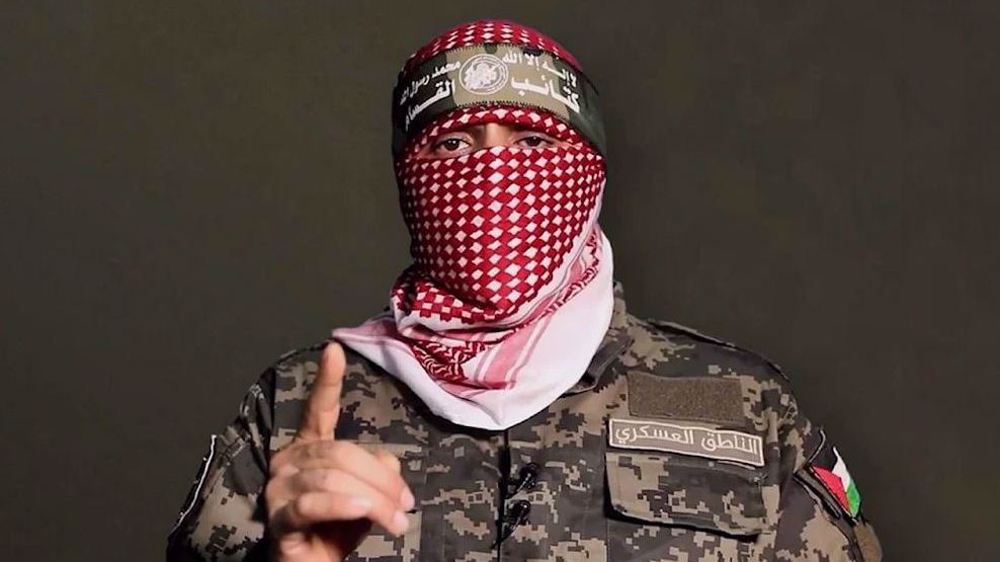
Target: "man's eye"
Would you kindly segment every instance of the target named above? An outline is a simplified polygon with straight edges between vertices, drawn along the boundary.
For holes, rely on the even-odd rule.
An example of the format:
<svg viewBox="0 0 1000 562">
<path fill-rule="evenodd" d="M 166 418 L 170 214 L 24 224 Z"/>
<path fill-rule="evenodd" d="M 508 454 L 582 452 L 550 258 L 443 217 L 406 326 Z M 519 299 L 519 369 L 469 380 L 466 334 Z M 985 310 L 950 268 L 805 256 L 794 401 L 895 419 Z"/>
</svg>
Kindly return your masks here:
<svg viewBox="0 0 1000 562">
<path fill-rule="evenodd" d="M 552 141 L 545 137 L 537 135 L 533 135 L 531 136 L 525 137 L 519 140 L 520 143 L 524 143 L 530 147 L 536 147 L 541 146 L 547 144 L 552 144 Z"/>
<path fill-rule="evenodd" d="M 454 151 L 458 150 L 462 148 L 463 143 L 467 143 L 462 139 L 454 137 L 444 139 L 438 142 L 434 146 L 434 150 L 442 149 L 449 151 Z"/>
</svg>

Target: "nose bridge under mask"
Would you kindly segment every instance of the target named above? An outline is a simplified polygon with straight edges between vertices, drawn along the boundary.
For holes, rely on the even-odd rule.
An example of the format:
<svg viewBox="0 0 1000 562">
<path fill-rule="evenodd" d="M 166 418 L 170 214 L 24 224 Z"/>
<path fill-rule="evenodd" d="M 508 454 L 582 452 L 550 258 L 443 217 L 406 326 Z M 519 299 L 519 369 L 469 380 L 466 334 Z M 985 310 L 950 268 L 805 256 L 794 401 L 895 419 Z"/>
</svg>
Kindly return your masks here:
<svg viewBox="0 0 1000 562">
<path fill-rule="evenodd" d="M 565 146 L 536 148 L 495 146 L 444 159 L 409 159 L 401 169 L 402 178 L 400 198 L 403 217 L 411 234 L 411 253 L 421 274 L 463 299 L 483 304 L 500 316 L 508 314 L 552 280 L 556 272 L 581 244 L 596 216 L 604 183 L 601 157 L 584 147 Z"/>
</svg>

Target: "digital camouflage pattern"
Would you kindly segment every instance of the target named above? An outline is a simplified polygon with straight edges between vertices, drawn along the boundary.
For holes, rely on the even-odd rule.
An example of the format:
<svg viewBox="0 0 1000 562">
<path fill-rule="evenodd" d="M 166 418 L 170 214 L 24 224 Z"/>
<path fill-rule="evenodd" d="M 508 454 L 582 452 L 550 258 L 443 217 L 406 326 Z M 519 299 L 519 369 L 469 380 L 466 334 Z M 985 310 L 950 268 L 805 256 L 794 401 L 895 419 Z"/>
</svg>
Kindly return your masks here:
<svg viewBox="0 0 1000 562">
<path fill-rule="evenodd" d="M 418 499 L 408 532 L 399 539 L 375 529 L 348 560 L 367 561 L 674 561 L 697 562 L 770 561 L 879 562 L 881 555 L 878 541 L 864 514 L 852 519 L 807 470 L 809 460 L 830 444 L 822 430 L 802 415 L 783 375 L 767 359 L 676 325 L 638 318 L 626 311 L 621 284 L 616 282 L 613 323 L 585 375 L 573 388 L 537 415 L 505 431 L 486 431 L 454 425 L 430 413 L 408 389 L 379 368 L 346 348 L 347 364 L 337 438 L 391 451 L 401 457 L 405 478 Z M 216 437 L 168 541 L 168 560 L 267 560 L 268 550 L 262 492 L 268 472 L 268 457 L 292 441 L 325 342 L 284 356 L 251 387 L 234 422 Z M 704 422 L 713 415 L 694 416 L 702 426 L 751 433 L 763 439 L 764 467 L 685 454 L 611 447 L 607 436 L 608 419 L 677 421 L 681 418 L 637 416 L 629 406 L 629 373 L 642 373 L 670 380 L 694 376 L 736 381 L 740 388 L 739 404 L 744 420 L 728 426 Z M 496 547 L 501 511 L 522 500 L 531 505 L 524 522 Z M 540 466 L 538 484 L 518 490 L 511 482 L 529 462 Z"/>
</svg>

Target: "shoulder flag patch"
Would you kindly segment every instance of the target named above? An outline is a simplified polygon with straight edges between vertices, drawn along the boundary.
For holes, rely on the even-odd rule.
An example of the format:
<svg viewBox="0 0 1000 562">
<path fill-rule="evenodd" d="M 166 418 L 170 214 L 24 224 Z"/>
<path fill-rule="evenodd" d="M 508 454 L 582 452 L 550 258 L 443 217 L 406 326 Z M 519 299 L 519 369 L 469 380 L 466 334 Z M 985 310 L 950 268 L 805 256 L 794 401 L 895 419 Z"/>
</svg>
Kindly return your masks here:
<svg viewBox="0 0 1000 562">
<path fill-rule="evenodd" d="M 826 489 L 833 495 L 848 514 L 852 517 L 857 517 L 860 510 L 861 497 L 856 485 L 842 457 L 836 447 L 827 443 L 823 445 L 817 455 L 810 463 L 810 468 Z"/>
</svg>

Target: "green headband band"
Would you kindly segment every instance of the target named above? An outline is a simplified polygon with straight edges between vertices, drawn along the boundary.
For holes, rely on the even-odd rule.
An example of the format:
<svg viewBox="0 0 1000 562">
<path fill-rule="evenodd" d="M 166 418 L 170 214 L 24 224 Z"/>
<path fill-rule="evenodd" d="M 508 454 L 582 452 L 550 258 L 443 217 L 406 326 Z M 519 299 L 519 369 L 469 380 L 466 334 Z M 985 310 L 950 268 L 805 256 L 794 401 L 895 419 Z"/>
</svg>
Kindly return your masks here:
<svg viewBox="0 0 1000 562">
<path fill-rule="evenodd" d="M 559 58 L 539 49 L 505 44 L 484 44 L 452 49 L 430 58 L 398 81 L 392 95 L 393 155 L 399 155 L 407 143 L 433 118 L 457 108 L 490 103 L 499 103 L 536 108 L 550 112 L 577 130 L 604 154 L 606 145 L 604 126 L 597 104 L 597 90 L 586 76 Z"/>
</svg>

